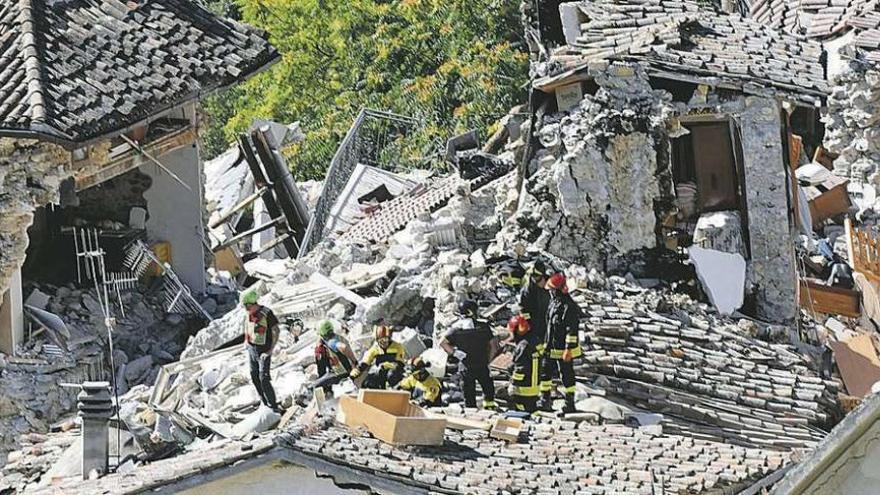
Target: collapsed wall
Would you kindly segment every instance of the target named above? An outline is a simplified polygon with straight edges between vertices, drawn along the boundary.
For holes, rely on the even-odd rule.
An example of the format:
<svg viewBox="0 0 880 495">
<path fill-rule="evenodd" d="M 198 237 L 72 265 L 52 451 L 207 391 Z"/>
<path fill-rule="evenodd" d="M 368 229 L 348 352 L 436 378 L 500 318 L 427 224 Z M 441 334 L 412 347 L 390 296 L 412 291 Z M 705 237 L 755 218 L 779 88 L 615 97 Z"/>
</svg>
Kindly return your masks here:
<svg viewBox="0 0 880 495">
<path fill-rule="evenodd" d="M 852 62 L 832 79 L 834 86 L 827 100 L 827 107 L 822 120 L 825 125 L 825 134 L 824 145 L 830 152 L 840 155 L 834 162 L 834 173 L 855 181 L 872 184 L 875 188 L 880 186 L 880 124 L 880 70 L 871 65 Z"/>
<path fill-rule="evenodd" d="M 579 105 L 569 111 L 548 115 L 536 124 L 535 134 L 541 146 L 530 163 L 530 176 L 515 222 L 526 231 L 518 235 L 532 241 L 540 248 L 566 259 L 591 266 L 611 268 L 620 257 L 629 251 L 655 246 L 655 227 L 654 202 L 660 195 L 661 186 L 658 177 L 657 148 L 664 138 L 666 117 L 670 109 L 663 94 L 652 89 L 643 73 L 636 75 L 632 66 L 615 65 L 604 74 L 596 74 L 596 81 L 600 87 L 595 95 L 586 95 Z M 512 241 L 517 234 L 507 234 Z"/>
<path fill-rule="evenodd" d="M 38 207 L 57 200 L 60 183 L 70 174 L 63 168 L 69 161 L 69 154 L 59 146 L 30 140 L 17 140 L 2 138 L 0 142 L 0 295 L 7 290 L 12 276 L 23 264 L 28 244 L 27 228 L 32 224 L 34 211 Z"/>
<path fill-rule="evenodd" d="M 640 64 L 615 63 L 605 67 L 591 67 L 588 72 L 598 87 L 594 95 L 587 94 L 575 108 L 538 117 L 535 130 L 538 146 L 529 165 L 529 176 L 517 212 L 498 237 L 505 246 L 515 249 L 516 244 L 530 244 L 564 259 L 612 273 L 629 271 L 634 254 L 665 246 L 659 222 L 675 209 L 676 195 L 672 179 L 671 140 L 682 134 L 680 119 L 718 115 L 733 122 L 741 137 L 744 199 L 747 214 L 747 287 L 755 300 L 757 316 L 773 321 L 792 321 L 797 314 L 795 270 L 789 216 L 788 190 L 781 138 L 780 105 L 773 96 L 750 96 L 723 90 L 700 89 L 695 85 L 690 99 L 674 95 L 648 77 Z"/>
</svg>

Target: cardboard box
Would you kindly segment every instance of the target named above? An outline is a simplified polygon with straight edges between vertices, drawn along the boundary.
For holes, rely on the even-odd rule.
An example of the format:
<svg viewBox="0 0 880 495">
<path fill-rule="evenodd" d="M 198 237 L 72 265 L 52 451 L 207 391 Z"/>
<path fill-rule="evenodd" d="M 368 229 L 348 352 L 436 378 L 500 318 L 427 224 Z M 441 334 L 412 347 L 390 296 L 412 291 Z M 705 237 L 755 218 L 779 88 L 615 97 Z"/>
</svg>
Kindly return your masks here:
<svg viewBox="0 0 880 495">
<path fill-rule="evenodd" d="M 423 409 L 409 402 L 410 393 L 401 391 L 361 390 L 357 399 L 350 396 L 344 396 L 340 398 L 339 406 L 342 413 L 344 423 L 351 428 L 366 428 L 375 438 L 394 445 L 442 445 L 447 421 L 442 418 L 428 417 Z"/>
<path fill-rule="evenodd" d="M 522 421 L 500 418 L 498 418 L 493 425 L 489 435 L 492 437 L 514 443 L 518 441 L 520 432 L 522 428 Z"/>
</svg>

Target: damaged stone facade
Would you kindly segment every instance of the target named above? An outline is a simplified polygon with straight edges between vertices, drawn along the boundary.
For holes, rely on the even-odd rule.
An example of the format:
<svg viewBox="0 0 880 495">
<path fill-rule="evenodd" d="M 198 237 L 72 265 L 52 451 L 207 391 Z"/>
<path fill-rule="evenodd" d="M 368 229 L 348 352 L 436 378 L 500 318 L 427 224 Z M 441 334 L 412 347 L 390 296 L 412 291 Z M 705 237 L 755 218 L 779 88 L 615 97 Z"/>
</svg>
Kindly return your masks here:
<svg viewBox="0 0 880 495">
<path fill-rule="evenodd" d="M 0 295 L 7 290 L 11 277 L 23 264 L 29 240 L 27 230 L 33 221 L 33 215 L 36 208 L 57 201 L 60 183 L 71 174 L 65 168 L 65 164 L 69 163 L 69 153 L 59 146 L 28 140 L 16 140 L 4 138 L 0 141 L 0 228 Z"/>
<path fill-rule="evenodd" d="M 834 79 L 835 85 L 829 96 L 823 118 L 826 133 L 824 143 L 830 152 L 840 155 L 834 162 L 834 170 L 835 174 L 876 187 L 880 186 L 880 110 L 880 73 L 875 66 L 868 66 L 856 63 L 852 63 Z"/>
<path fill-rule="evenodd" d="M 522 237 L 563 258 L 611 272 L 628 272 L 633 254 L 664 246 L 658 222 L 675 208 L 675 187 L 672 181 L 671 142 L 682 121 L 693 119 L 732 120 L 741 137 L 745 200 L 748 223 L 748 284 L 759 317 L 774 321 L 792 321 L 796 314 L 796 280 L 790 228 L 787 181 L 781 137 L 781 106 L 774 97 L 749 96 L 731 91 L 695 91 L 689 102 L 675 101 L 670 91 L 655 89 L 641 64 L 619 63 L 591 67 L 588 73 L 599 89 L 568 111 L 551 113 L 537 119 L 535 134 L 538 145 L 529 166 L 532 175 L 526 182 L 518 214 L 503 236 L 510 242 Z"/>
</svg>

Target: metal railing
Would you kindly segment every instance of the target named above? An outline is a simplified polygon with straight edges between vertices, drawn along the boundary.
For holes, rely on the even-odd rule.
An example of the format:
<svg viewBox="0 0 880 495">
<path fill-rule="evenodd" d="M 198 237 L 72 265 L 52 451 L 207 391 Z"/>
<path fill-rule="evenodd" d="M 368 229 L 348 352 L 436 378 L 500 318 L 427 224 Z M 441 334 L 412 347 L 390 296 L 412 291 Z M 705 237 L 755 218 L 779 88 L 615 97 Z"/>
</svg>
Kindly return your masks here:
<svg viewBox="0 0 880 495">
<path fill-rule="evenodd" d="M 355 167 L 359 163 L 389 170 L 409 168 L 408 160 L 401 154 L 402 143 L 418 123 L 415 119 L 387 112 L 362 108 L 338 148 L 327 171 L 321 196 L 317 203 L 301 245 L 298 257 L 303 257 L 323 240 L 325 233 L 325 227 L 329 214 L 339 195 L 345 187 Z"/>
</svg>

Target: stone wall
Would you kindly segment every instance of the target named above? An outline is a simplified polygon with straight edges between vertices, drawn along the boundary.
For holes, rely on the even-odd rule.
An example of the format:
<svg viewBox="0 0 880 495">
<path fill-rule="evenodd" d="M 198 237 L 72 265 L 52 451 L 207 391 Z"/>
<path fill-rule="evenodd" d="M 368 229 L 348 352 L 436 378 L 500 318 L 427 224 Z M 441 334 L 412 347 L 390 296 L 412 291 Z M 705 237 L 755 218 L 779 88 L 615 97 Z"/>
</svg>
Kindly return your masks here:
<svg viewBox="0 0 880 495">
<path fill-rule="evenodd" d="M 23 263 L 28 245 L 27 228 L 31 225 L 35 209 L 40 206 L 57 201 L 60 182 L 71 174 L 63 167 L 69 162 L 69 154 L 58 146 L 27 140 L 16 140 L 0 137 L 0 294 L 8 288 L 11 276 Z"/>
<path fill-rule="evenodd" d="M 834 86 L 827 102 L 827 107 L 822 120 L 825 125 L 825 132 L 824 146 L 832 152 L 840 155 L 834 163 L 834 173 L 861 182 L 868 182 L 876 187 L 880 186 L 880 71 L 875 67 L 864 66 L 854 62 L 838 74 L 833 80 Z"/>
<path fill-rule="evenodd" d="M 780 106 L 773 97 L 748 97 L 731 92 L 695 91 L 689 102 L 675 101 L 671 92 L 654 88 L 640 65 L 618 63 L 589 70 L 600 89 L 593 95 L 588 95 L 573 109 L 544 116 L 536 125 L 536 136 L 540 144 L 530 164 L 531 174 L 514 221 L 505 226 L 500 237 L 509 243 L 523 240 L 568 260 L 605 270 L 626 271 L 633 252 L 661 246 L 658 223 L 674 202 L 670 154 L 670 133 L 678 127 L 679 120 L 696 114 L 732 119 L 742 135 L 751 256 L 748 266 L 748 287 L 756 298 L 758 316 L 774 321 L 791 321 L 796 315 L 795 288 L 796 284 L 784 162 L 780 128 Z"/>
</svg>

